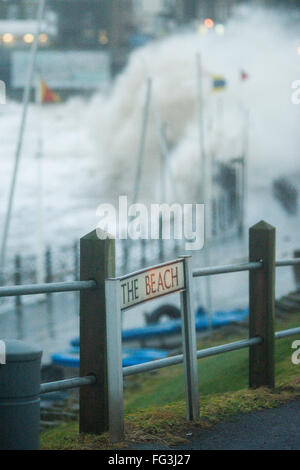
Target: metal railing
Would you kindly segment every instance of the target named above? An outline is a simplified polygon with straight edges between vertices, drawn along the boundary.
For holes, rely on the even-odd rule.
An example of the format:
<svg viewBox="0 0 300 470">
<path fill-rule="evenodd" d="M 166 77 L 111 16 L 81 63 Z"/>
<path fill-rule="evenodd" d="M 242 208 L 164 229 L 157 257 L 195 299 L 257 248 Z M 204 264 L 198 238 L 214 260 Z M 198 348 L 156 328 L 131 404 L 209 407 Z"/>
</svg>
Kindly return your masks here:
<svg viewBox="0 0 300 470">
<path fill-rule="evenodd" d="M 0 287 L 0 297 L 49 293 L 55 293 L 75 291 L 92 290 L 97 288 L 97 283 L 93 280 L 89 281 L 78 281 L 37 284 L 18 286 Z M 156 370 L 178 364 L 183 363 L 184 359 L 183 354 L 173 356 L 145 363 L 126 367 L 123 368 L 123 376 L 126 377 L 142 373 Z M 193 277 L 231 273 L 237 272 L 258 270 L 262 269 L 263 265 L 262 261 L 249 263 L 207 267 L 193 270 Z M 85 377 L 76 377 L 69 379 L 46 383 L 41 384 L 40 393 L 42 394 L 96 384 L 96 376 L 87 376 Z M 257 337 L 238 341 L 217 346 L 197 351 L 197 358 L 199 359 L 223 353 L 246 348 L 263 342 L 263 338 Z M 300 334 L 300 327 L 276 332 L 274 333 L 275 339 L 279 339 L 295 335 Z M 300 259 L 282 259 L 275 263 L 276 267 L 283 267 L 296 265 L 300 265 Z"/>
<path fill-rule="evenodd" d="M 240 264 L 227 265 L 219 266 L 207 267 L 193 270 L 193 277 L 199 277 L 204 276 L 221 274 L 238 272 L 247 271 L 252 271 L 259 270 L 263 268 L 263 264 L 262 260 L 257 262 L 252 262 Z M 275 264 L 276 267 L 282 267 L 289 266 L 300 265 L 300 259 L 288 258 L 289 259 L 284 259 L 276 261 Z"/>
<path fill-rule="evenodd" d="M 152 361 L 148 363 L 130 366 L 123 368 L 123 375 L 124 377 L 146 372 L 157 370 L 166 367 L 183 363 L 184 359 L 183 354 L 180 354 L 166 358 Z M 197 359 L 199 359 L 246 348 L 262 343 L 263 339 L 260 337 L 255 337 L 257 338 L 245 339 L 230 343 L 220 345 L 200 350 L 197 350 Z M 275 339 L 279 339 L 300 334 L 300 327 L 296 327 L 296 328 L 279 331 L 274 334 Z"/>
<path fill-rule="evenodd" d="M 25 295 L 29 293 L 63 292 L 72 290 L 77 291 L 89 289 L 95 289 L 97 286 L 95 281 L 78 281 L 67 283 L 59 283 L 36 285 L 36 289 L 33 292 L 33 286 L 17 286 L 13 289 L 17 291 L 17 294 L 10 293 L 9 295 Z M 123 376 L 126 377 L 141 373 L 148 372 L 183 363 L 184 359 L 183 354 L 177 355 L 162 359 L 154 360 L 150 362 L 126 367 L 123 367 Z M 256 338 L 246 339 L 201 350 L 197 350 L 197 358 L 199 359 L 224 353 L 246 348 L 263 342 L 262 338 L 258 337 Z M 193 271 L 193 276 L 196 277 L 208 275 L 213 275 L 262 269 L 262 262 L 254 262 L 250 263 L 219 266 L 198 269 Z M 93 376 L 80 377 L 48 383 L 41 384 L 41 393 L 46 393 L 94 384 L 97 379 Z M 275 332 L 274 337 L 278 339 L 300 334 L 300 327 Z M 300 265 L 300 259 L 283 259 L 275 263 L 277 267 Z M 7 288 L 0 288 L 0 297 L 8 294 L 2 292 Z"/>
<path fill-rule="evenodd" d="M 68 389 L 76 388 L 89 385 L 94 385 L 96 382 L 96 377 L 92 375 L 91 376 L 81 377 L 77 377 L 51 382 L 46 383 L 42 383 L 40 387 L 40 394 L 50 393 L 53 392 L 60 391 Z"/>
<path fill-rule="evenodd" d="M 256 262 L 253 262 L 241 264 L 227 265 L 221 266 L 207 267 L 193 270 L 193 277 L 199 277 L 204 276 L 221 274 L 239 272 L 246 271 L 250 271 L 262 269 L 263 265 L 264 264 L 260 261 Z"/>
<path fill-rule="evenodd" d="M 93 233 L 81 239 L 81 280 L 77 281 L 0 287 L 0 297 L 78 291 L 81 297 L 80 318 L 80 377 L 40 384 L 40 394 L 80 387 L 80 431 L 99 434 L 109 429 L 108 411 L 110 400 L 107 385 L 107 360 L 106 323 L 109 310 L 106 303 L 104 284 L 105 280 L 114 276 L 114 239 L 99 240 Z M 300 327 L 274 332 L 273 327 L 274 301 L 274 277 L 275 267 L 293 266 L 300 265 L 300 259 L 283 259 L 275 261 L 275 229 L 262 222 L 259 227 L 255 226 L 250 229 L 250 250 L 248 263 L 209 267 L 191 270 L 191 276 L 195 278 L 205 276 L 247 271 L 250 276 L 250 319 L 249 338 L 196 351 L 196 358 L 200 359 L 215 355 L 250 347 L 250 371 L 249 378 L 251 387 L 262 386 L 274 387 L 274 340 L 300 334 Z M 152 371 L 185 362 L 185 353 L 141 364 L 122 368 L 123 378 L 140 373 Z M 257 370 L 258 364 L 262 367 L 263 372 Z M 93 415 L 89 412 L 93 408 Z"/>
<path fill-rule="evenodd" d="M 10 286 L 0 287 L 0 297 L 5 297 L 25 295 L 31 295 L 49 293 L 72 292 L 87 290 L 95 289 L 97 286 L 97 282 L 90 280 L 92 281 L 76 281 L 64 282 L 50 283 L 34 284 L 15 286 Z"/>
</svg>

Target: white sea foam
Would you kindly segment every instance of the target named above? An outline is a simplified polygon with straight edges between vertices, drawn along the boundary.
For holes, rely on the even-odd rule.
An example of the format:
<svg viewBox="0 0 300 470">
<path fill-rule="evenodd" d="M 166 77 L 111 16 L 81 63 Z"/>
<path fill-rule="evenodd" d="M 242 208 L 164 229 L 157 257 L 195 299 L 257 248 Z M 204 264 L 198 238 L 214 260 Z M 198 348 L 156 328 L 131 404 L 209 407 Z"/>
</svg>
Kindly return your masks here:
<svg viewBox="0 0 300 470">
<path fill-rule="evenodd" d="M 258 177 L 258 170 L 268 180 L 282 172 L 287 173 L 299 170 L 297 158 L 299 154 L 299 107 L 291 104 L 291 83 L 299 77 L 300 58 L 297 54 L 298 31 L 286 14 L 268 10 L 243 7 L 238 9 L 233 17 L 226 26 L 225 36 L 218 36 L 213 32 L 201 37 L 198 33 L 177 35 L 151 44 L 133 53 L 125 71 L 116 81 L 110 96 L 106 99 L 95 98 L 90 107 L 92 134 L 97 143 L 99 160 L 115 183 L 114 191 L 132 192 L 133 181 L 140 135 L 143 107 L 146 90 L 146 79 L 150 76 L 153 80 L 153 96 L 162 121 L 166 126 L 170 150 L 169 158 L 183 198 L 191 197 L 193 187 L 198 184 L 201 176 L 197 116 L 196 54 L 200 53 L 203 66 L 204 110 L 206 144 L 207 154 L 223 159 L 238 155 L 243 151 L 243 137 L 244 115 L 242 111 L 246 108 L 250 112 L 249 135 L 249 153 L 250 175 Z M 144 197 L 153 198 L 153 181 L 157 180 L 159 172 L 159 145 L 152 111 L 150 118 L 145 156 Z M 211 94 L 211 73 L 226 77 L 227 89 L 225 93 Z M 242 83 L 240 79 L 240 72 L 243 68 L 250 78 Z"/>
<path fill-rule="evenodd" d="M 295 231 L 296 219 L 291 220 L 270 196 L 270 180 L 281 173 L 299 176 L 299 130 L 300 106 L 291 104 L 292 82 L 299 78 L 300 57 L 297 53 L 299 34 L 290 17 L 282 12 L 244 7 L 238 9 L 226 26 L 224 37 L 211 32 L 204 37 L 195 32 L 177 35 L 155 42 L 135 51 L 131 56 L 127 67 L 114 83 L 109 96 L 95 95 L 92 99 L 74 98 L 63 104 L 45 107 L 42 118 L 44 146 L 44 196 L 46 239 L 52 243 L 76 238 L 93 228 L 97 222 L 95 212 L 98 204 L 105 201 L 113 202 L 122 193 L 132 197 L 146 89 L 146 81 L 149 76 L 153 79 L 153 98 L 162 122 L 165 126 L 169 148 L 169 162 L 181 202 L 195 201 L 201 178 L 197 109 L 196 53 L 201 55 L 203 70 L 205 138 L 206 152 L 209 158 L 227 159 L 242 154 L 244 115 L 241 110 L 247 108 L 250 114 L 248 159 L 250 190 L 249 196 L 248 225 L 264 217 L 278 226 L 279 230 Z M 36 125 L 39 118 L 31 105 L 25 137 L 17 186 L 11 230 L 10 243 L 31 250 L 35 236 L 36 190 Z M 1 155 L 1 220 L 4 216 L 22 105 L 11 102 L 0 108 Z M 141 200 L 159 200 L 160 147 L 153 112 L 151 107 L 141 185 Z M 228 82 L 225 93 L 211 94 L 211 74 L 223 75 Z M 241 68 L 248 73 L 249 79 L 241 84 L 240 75 Z M 170 190 L 169 198 L 175 198 Z"/>
</svg>

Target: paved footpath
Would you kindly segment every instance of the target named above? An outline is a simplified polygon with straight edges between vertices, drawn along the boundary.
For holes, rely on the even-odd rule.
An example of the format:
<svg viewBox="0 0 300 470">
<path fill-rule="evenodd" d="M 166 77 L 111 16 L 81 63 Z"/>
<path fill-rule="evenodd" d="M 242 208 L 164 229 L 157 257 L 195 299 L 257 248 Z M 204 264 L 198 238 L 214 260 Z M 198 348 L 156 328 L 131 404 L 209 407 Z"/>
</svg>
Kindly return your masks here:
<svg viewBox="0 0 300 470">
<path fill-rule="evenodd" d="M 200 433 L 189 438 L 189 443 L 174 447 L 167 447 L 151 445 L 138 444 L 131 447 L 133 449 L 152 449 L 161 450 L 165 449 L 200 450 L 295 450 L 300 449 L 300 401 L 293 401 L 273 409 L 258 411 L 247 414 L 240 415 L 218 424 L 211 430 Z"/>
</svg>

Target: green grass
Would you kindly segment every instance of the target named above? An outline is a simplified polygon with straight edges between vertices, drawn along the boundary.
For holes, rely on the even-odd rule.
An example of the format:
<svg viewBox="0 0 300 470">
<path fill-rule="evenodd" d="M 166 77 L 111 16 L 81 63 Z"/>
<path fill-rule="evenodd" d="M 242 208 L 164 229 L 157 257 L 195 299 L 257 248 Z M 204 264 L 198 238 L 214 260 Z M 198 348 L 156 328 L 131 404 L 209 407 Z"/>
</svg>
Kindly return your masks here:
<svg viewBox="0 0 300 470">
<path fill-rule="evenodd" d="M 130 412 L 152 406 L 162 406 L 175 401 L 184 400 L 183 366 L 179 365 L 166 368 L 154 374 L 144 374 L 136 376 L 136 380 L 132 379 L 132 385 L 129 390 L 125 392 L 125 411 Z M 237 391 L 246 388 L 248 384 L 248 348 L 198 360 L 199 392 L 201 396 Z M 275 341 L 276 384 L 281 386 L 288 379 L 300 375 L 300 368 L 292 364 L 290 360 L 292 351 L 291 346 L 293 337 Z M 207 338 L 202 344 L 198 343 L 198 349 L 247 338 L 247 330 L 243 331 L 224 338 L 224 331 L 219 331 L 212 340 Z M 276 330 L 297 327 L 300 323 L 300 315 L 293 315 L 292 319 L 277 322 Z"/>
<path fill-rule="evenodd" d="M 203 395 L 208 395 L 214 393 L 221 393 L 227 391 L 234 391 L 247 387 L 248 353 L 245 349 L 244 351 L 237 351 L 216 357 L 212 357 L 201 360 L 198 365 L 199 377 L 199 392 Z M 150 406 L 159 406 L 184 399 L 184 391 L 183 366 L 173 366 L 156 375 L 145 377 L 141 393 L 136 392 L 132 393 L 125 392 L 125 411 L 130 412 Z"/>
<path fill-rule="evenodd" d="M 300 397 L 300 366 L 291 364 L 291 343 L 297 336 L 275 341 L 276 387 L 275 391 L 270 391 L 266 389 L 248 390 L 248 349 L 236 351 L 202 359 L 198 361 L 201 420 L 196 426 L 198 432 L 205 429 L 224 417 L 231 416 L 238 413 L 275 406 L 288 400 Z M 184 383 L 183 366 L 179 365 L 162 369 L 154 373 L 141 374 L 127 379 L 125 393 L 126 441 L 122 444 L 118 444 L 118 448 L 126 446 L 131 442 L 155 440 L 155 442 L 176 443 L 183 440 L 187 427 L 192 428 L 185 421 Z M 100 436 L 78 436 L 78 423 L 69 423 L 42 434 L 42 447 L 51 449 L 70 448 L 112 448 L 107 434 Z M 212 338 L 207 338 L 197 345 L 200 349 L 214 345 L 226 343 L 247 337 L 247 330 L 237 327 L 234 334 L 229 328 L 218 331 Z M 287 319 L 276 322 L 276 330 L 297 327 L 300 323 L 300 315 L 293 314 Z"/>
</svg>

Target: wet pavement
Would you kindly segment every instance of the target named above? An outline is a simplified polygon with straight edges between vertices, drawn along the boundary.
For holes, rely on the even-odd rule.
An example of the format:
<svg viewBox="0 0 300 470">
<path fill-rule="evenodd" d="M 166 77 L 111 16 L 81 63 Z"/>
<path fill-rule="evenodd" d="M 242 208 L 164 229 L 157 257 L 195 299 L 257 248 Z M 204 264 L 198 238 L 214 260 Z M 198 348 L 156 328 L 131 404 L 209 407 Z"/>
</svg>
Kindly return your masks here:
<svg viewBox="0 0 300 470">
<path fill-rule="evenodd" d="M 137 444 L 131 447 L 131 449 L 140 450 L 162 450 L 166 449 L 181 450 L 300 450 L 300 401 L 293 401 L 276 408 L 253 412 L 248 414 L 239 415 L 231 419 L 216 425 L 213 429 L 197 434 L 193 434 L 189 439 L 189 443 L 174 447 L 165 447 L 161 445 L 149 444 Z"/>
</svg>

